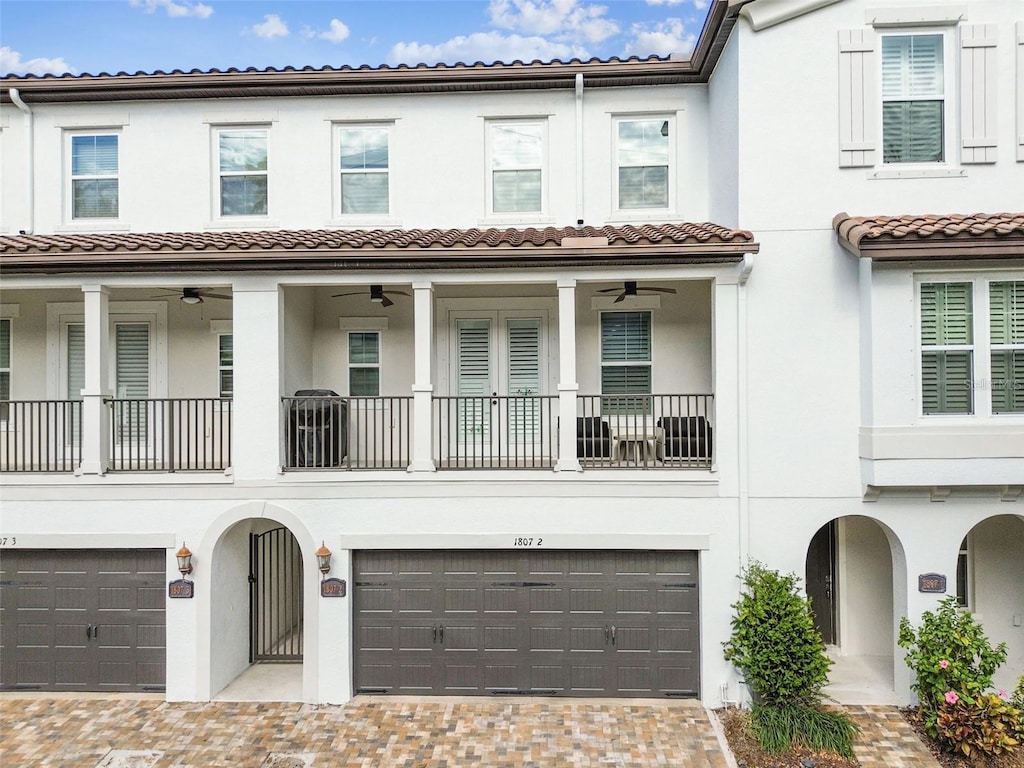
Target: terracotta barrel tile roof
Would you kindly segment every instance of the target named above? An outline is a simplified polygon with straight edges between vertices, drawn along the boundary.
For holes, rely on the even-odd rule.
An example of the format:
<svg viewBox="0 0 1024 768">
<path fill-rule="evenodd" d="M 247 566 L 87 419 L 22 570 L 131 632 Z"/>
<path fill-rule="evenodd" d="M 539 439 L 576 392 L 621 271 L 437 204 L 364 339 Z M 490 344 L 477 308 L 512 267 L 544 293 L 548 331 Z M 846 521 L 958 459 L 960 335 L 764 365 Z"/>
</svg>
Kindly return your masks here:
<svg viewBox="0 0 1024 768">
<path fill-rule="evenodd" d="M 889 260 L 915 260 L 925 258 L 963 259 L 974 258 L 1024 258 L 1024 212 L 854 217 L 842 212 L 834 218 L 833 225 L 841 245 L 858 256 Z"/>
<path fill-rule="evenodd" d="M 560 264 L 639 259 L 659 259 L 663 261 L 735 261 L 759 249 L 751 233 L 710 223 L 664 223 L 622 226 L 507 229 L 284 230 L 265 231 L 130 233 L 91 233 L 0 236 L 0 265 L 6 270 L 22 269 L 39 270 L 110 265 L 140 268 L 142 264 L 169 266 L 203 262 L 208 268 L 231 264 L 235 269 L 303 264 L 308 267 L 361 263 L 369 267 L 397 265 L 427 267 L 439 262 L 470 264 L 481 261 L 496 266 L 514 266 L 525 262 Z"/>
</svg>

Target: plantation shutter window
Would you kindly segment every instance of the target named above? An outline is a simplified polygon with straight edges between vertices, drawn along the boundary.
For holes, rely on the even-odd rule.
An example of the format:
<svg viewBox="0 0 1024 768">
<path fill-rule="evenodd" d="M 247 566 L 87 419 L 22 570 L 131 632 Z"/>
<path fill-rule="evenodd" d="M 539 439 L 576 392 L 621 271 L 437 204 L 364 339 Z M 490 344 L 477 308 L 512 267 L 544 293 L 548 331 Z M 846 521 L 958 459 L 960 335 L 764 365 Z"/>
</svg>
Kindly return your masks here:
<svg viewBox="0 0 1024 768">
<path fill-rule="evenodd" d="M 944 34 L 884 35 L 881 40 L 882 70 L 882 111 L 883 163 L 910 163 L 941 162 L 945 161 L 945 119 Z"/>
<path fill-rule="evenodd" d="M 998 87 L 996 54 L 997 28 L 995 24 L 966 25 L 961 28 L 961 91 L 960 95 L 961 113 L 961 141 L 962 145 L 961 162 L 966 163 L 994 163 L 997 159 L 996 140 L 997 130 L 996 96 Z"/>
<path fill-rule="evenodd" d="M 456 329 L 457 335 L 457 395 L 461 398 L 459 402 L 459 429 L 463 438 L 485 437 L 490 434 L 490 396 L 494 390 L 492 385 L 491 334 L 492 326 L 489 319 L 462 319 L 457 321 Z"/>
<path fill-rule="evenodd" d="M 991 363 L 990 375 L 993 413 L 1024 413 L 1024 281 L 991 282 L 989 288 Z"/>
<path fill-rule="evenodd" d="M 380 393 L 380 332 L 352 332 L 348 334 L 349 344 L 349 395 L 354 396 L 377 397 Z"/>
<path fill-rule="evenodd" d="M 11 320 L 3 317 L 0 321 L 0 420 L 6 420 L 8 416 L 8 403 L 10 399 L 10 388 L 11 366 L 10 358 L 11 336 Z"/>
<path fill-rule="evenodd" d="M 869 167 L 875 165 L 876 139 L 876 63 L 875 53 L 876 37 L 873 30 L 865 29 L 839 31 L 839 131 L 840 167 Z"/>
<path fill-rule="evenodd" d="M 233 398 L 233 334 L 219 334 L 218 339 L 218 364 L 219 386 L 219 396 L 223 398 Z"/>
<path fill-rule="evenodd" d="M 143 399 L 149 397 L 150 348 L 149 325 L 145 323 L 119 323 L 116 327 L 115 341 L 116 345 L 116 391 L 118 399 Z"/>
<path fill-rule="evenodd" d="M 956 283 L 926 283 L 921 285 L 921 339 L 922 413 L 927 414 L 973 414 L 973 284 L 968 282 Z"/>
<path fill-rule="evenodd" d="M 81 399 L 81 393 L 85 386 L 85 329 L 84 324 L 75 323 L 67 325 L 67 378 L 66 382 L 68 399 L 75 400 Z"/>
<path fill-rule="evenodd" d="M 383 126 L 354 126 L 338 128 L 339 141 L 341 214 L 387 214 L 389 210 L 389 155 L 390 133 L 388 128 Z"/>
<path fill-rule="evenodd" d="M 117 219 L 119 214 L 119 180 L 118 135 L 71 135 L 71 219 Z"/>
</svg>

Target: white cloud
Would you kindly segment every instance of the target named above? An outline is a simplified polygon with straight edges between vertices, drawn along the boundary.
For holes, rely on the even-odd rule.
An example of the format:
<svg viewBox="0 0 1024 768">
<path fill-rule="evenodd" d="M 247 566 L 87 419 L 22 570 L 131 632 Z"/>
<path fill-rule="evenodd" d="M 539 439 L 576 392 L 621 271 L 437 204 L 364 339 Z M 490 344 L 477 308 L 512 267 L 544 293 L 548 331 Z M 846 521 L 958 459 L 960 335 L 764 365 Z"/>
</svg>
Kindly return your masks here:
<svg viewBox="0 0 1024 768">
<path fill-rule="evenodd" d="M 558 41 L 568 41 L 598 43 L 618 33 L 620 28 L 615 21 L 605 18 L 608 9 L 605 5 L 583 4 L 578 0 L 491 0 L 488 9 L 492 24 L 500 28 L 517 31 L 529 35 L 549 36 Z"/>
<path fill-rule="evenodd" d="M 173 0 L 129 0 L 132 7 L 142 8 L 148 13 L 154 13 L 159 8 L 164 8 L 168 16 L 172 18 L 193 17 L 204 19 L 209 18 L 213 13 L 213 8 L 201 2 L 177 2 Z"/>
<path fill-rule="evenodd" d="M 673 54 L 688 54 L 692 51 L 696 41 L 696 34 L 688 32 L 681 19 L 671 18 L 653 25 L 641 24 L 634 24 L 631 29 L 632 40 L 626 45 L 624 55 L 646 57 L 651 55 L 666 56 Z"/>
<path fill-rule="evenodd" d="M 286 37 L 290 33 L 286 23 L 277 14 L 266 14 L 263 23 L 253 25 L 249 30 L 258 36 L 267 39 L 272 39 L 275 37 Z"/>
<path fill-rule="evenodd" d="M 388 56 L 389 63 L 394 64 L 404 63 L 412 65 L 420 63 L 431 64 L 444 63 L 451 64 L 462 62 L 470 64 L 480 61 L 487 63 L 502 61 L 507 63 L 518 59 L 528 62 L 536 59 L 547 61 L 558 58 L 565 60 L 575 57 L 586 58 L 586 52 L 563 43 L 554 42 L 538 36 L 524 37 L 517 35 L 506 36 L 498 32 L 488 32 L 456 37 L 437 45 L 410 43 L 399 43 L 393 46 Z"/>
<path fill-rule="evenodd" d="M 315 36 L 333 43 L 340 43 L 349 37 L 350 31 L 348 27 L 341 21 L 337 19 L 332 19 L 328 30 L 319 33 Z"/>
<path fill-rule="evenodd" d="M 23 61 L 19 52 L 13 50 L 9 47 L 3 45 L 0 49 L 0 75 L 16 74 L 14 75 L 31 74 L 41 75 L 46 74 L 61 74 L 68 73 L 73 71 L 62 58 L 45 58 L 39 57 Z"/>
<path fill-rule="evenodd" d="M 696 10 L 706 10 L 709 4 L 708 0 L 646 0 L 647 5 L 654 6 L 662 6 L 660 5 L 673 6 L 680 5 L 687 2 L 692 3 Z"/>
</svg>

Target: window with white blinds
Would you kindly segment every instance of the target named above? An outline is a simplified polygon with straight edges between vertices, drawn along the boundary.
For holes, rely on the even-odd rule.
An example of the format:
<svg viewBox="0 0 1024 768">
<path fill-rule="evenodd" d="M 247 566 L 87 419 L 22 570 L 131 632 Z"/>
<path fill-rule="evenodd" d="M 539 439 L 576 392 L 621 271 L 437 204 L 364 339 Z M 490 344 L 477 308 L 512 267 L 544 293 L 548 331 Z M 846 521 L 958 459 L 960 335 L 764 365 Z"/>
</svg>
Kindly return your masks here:
<svg viewBox="0 0 1024 768">
<path fill-rule="evenodd" d="M 490 404 L 486 397 L 492 394 L 491 321 L 486 319 L 461 319 L 456 322 L 457 342 L 457 395 L 465 399 L 459 400 L 459 432 L 463 440 L 490 435 Z"/>
<path fill-rule="evenodd" d="M 218 339 L 218 362 L 219 396 L 223 398 L 233 398 L 233 334 L 219 334 Z"/>
<path fill-rule="evenodd" d="M 266 216 L 268 212 L 268 130 L 261 129 L 242 129 L 220 130 L 217 135 L 217 165 L 219 177 L 219 215 L 223 217 L 244 216 Z"/>
<path fill-rule="evenodd" d="M 503 121 L 488 122 L 488 145 L 490 161 L 490 212 L 496 214 L 531 212 L 541 212 L 544 208 L 543 179 L 545 124 L 539 121 Z"/>
<path fill-rule="evenodd" d="M 601 390 L 603 397 L 603 407 L 606 412 L 632 412 L 645 409 L 648 398 L 621 397 L 629 395 L 649 395 L 652 391 L 652 313 L 648 311 L 606 312 L 601 314 Z"/>
<path fill-rule="evenodd" d="M 389 179 L 390 164 L 390 127 L 378 126 L 340 126 L 337 133 L 340 174 L 340 211 L 341 215 L 366 214 L 388 214 L 390 207 Z"/>
<path fill-rule="evenodd" d="M 992 407 L 993 413 L 1024 413 L 1024 281 L 990 282 L 989 289 L 990 321 L 990 344 Z"/>
<path fill-rule="evenodd" d="M 956 413 L 961 414 L 973 414 L 973 317 L 972 284 L 968 282 L 956 283 L 928 283 L 921 286 L 922 403 L 924 414 Z"/>
<path fill-rule="evenodd" d="M 86 219 L 117 219 L 119 215 L 119 179 L 118 134 L 81 135 L 73 133 L 70 137 L 70 184 L 71 218 L 75 220 Z"/>
<path fill-rule="evenodd" d="M 10 399 L 11 359 L 11 322 L 9 318 L 0 318 L 0 420 L 8 420 L 8 403 Z"/>
<path fill-rule="evenodd" d="M 349 395 L 356 396 L 376 397 L 380 395 L 380 333 L 376 331 L 362 331 L 348 333 L 349 383 Z"/>
<path fill-rule="evenodd" d="M 150 365 L 150 331 L 148 323 L 117 323 L 115 337 L 116 351 L 116 396 L 120 399 L 144 399 L 149 397 Z"/>
<path fill-rule="evenodd" d="M 67 325 L 67 378 L 66 383 L 68 399 L 76 400 L 81 398 L 81 393 L 85 386 L 85 331 L 84 324 L 75 323 Z"/>
<path fill-rule="evenodd" d="M 881 56 L 883 163 L 910 163 L 941 162 L 945 160 L 946 105 L 944 57 L 945 36 L 940 33 L 886 35 L 882 37 Z"/>
<path fill-rule="evenodd" d="M 664 209 L 670 207 L 670 128 L 671 122 L 668 118 L 658 117 L 643 119 L 618 119 L 616 128 L 617 207 L 622 210 L 645 209 Z"/>
</svg>

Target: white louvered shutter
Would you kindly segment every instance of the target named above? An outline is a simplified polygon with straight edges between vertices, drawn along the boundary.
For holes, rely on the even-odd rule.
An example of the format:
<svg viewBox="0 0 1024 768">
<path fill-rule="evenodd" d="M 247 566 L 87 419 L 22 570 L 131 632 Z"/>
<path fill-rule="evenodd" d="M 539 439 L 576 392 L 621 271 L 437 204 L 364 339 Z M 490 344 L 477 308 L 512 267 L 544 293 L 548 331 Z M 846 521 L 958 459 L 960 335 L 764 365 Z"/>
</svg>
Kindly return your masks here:
<svg viewBox="0 0 1024 768">
<path fill-rule="evenodd" d="M 457 340 L 458 346 L 457 369 L 457 394 L 460 398 L 459 407 L 460 436 L 465 440 L 480 439 L 489 435 L 490 423 L 490 396 L 492 392 L 491 363 L 491 322 L 485 319 L 457 321 Z"/>
<path fill-rule="evenodd" d="M 508 395 L 519 397 L 532 397 L 528 400 L 510 400 L 508 417 L 510 436 L 513 440 L 527 440 L 540 433 L 540 401 L 535 398 L 540 394 L 541 378 L 540 353 L 540 321 L 535 319 L 516 319 L 507 321 L 508 357 Z"/>
<path fill-rule="evenodd" d="M 116 397 L 121 400 L 146 400 L 149 396 L 150 360 L 150 344 L 149 325 L 145 323 L 119 323 L 116 327 L 115 338 L 116 360 Z M 118 434 L 121 443 L 142 444 L 148 435 L 149 414 L 146 402 L 136 403 L 121 403 L 119 410 Z"/>
<path fill-rule="evenodd" d="M 994 163 L 997 159 L 997 129 L 996 96 L 998 88 L 997 75 L 997 25 L 993 24 L 964 25 L 961 29 L 961 122 L 962 162 L 966 164 L 977 163 Z"/>
<path fill-rule="evenodd" d="M 1017 80 L 1016 84 L 1017 136 L 1016 140 L 1017 148 L 1017 158 L 1019 162 L 1024 161 L 1024 21 L 1018 21 L 1016 25 L 1016 62 Z"/>
<path fill-rule="evenodd" d="M 82 391 L 85 386 L 85 329 L 83 324 L 68 324 L 67 329 L 67 398 L 73 400 L 79 400 L 82 396 Z"/>
<path fill-rule="evenodd" d="M 839 167 L 863 167 L 875 165 L 877 142 L 877 105 L 878 99 L 875 82 L 875 60 L 876 36 L 872 29 L 839 30 Z"/>
<path fill-rule="evenodd" d="M 991 381 L 992 385 L 992 413 L 1024 413 L 1024 281 L 991 282 L 990 288 Z"/>
<path fill-rule="evenodd" d="M 934 283 L 921 285 L 922 409 L 923 414 L 959 413 L 964 414 L 973 413 L 973 350 L 972 283 Z"/>
</svg>

